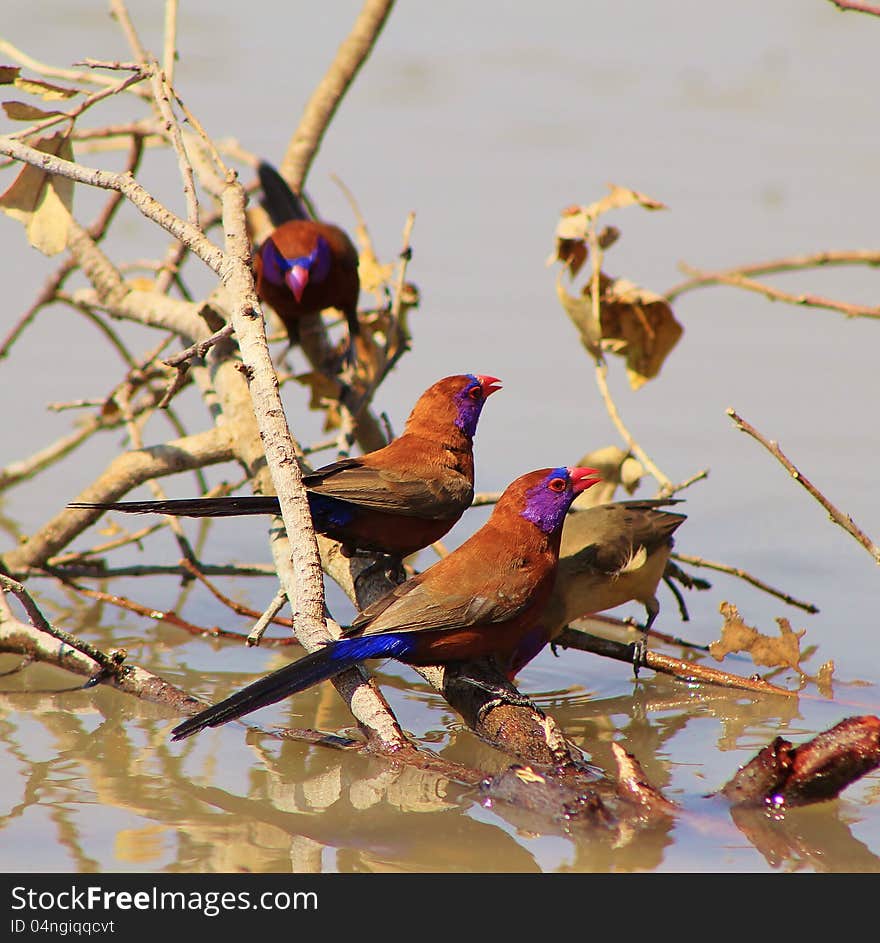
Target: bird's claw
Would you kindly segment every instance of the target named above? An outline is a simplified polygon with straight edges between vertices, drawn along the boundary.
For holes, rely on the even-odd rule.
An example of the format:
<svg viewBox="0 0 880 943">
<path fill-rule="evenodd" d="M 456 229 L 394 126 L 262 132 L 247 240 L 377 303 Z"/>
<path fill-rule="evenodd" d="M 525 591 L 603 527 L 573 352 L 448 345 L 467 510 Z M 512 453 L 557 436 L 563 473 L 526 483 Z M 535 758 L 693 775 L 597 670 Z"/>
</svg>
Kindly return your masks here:
<svg viewBox="0 0 880 943">
<path fill-rule="evenodd" d="M 632 645 L 633 651 L 632 661 L 635 680 L 638 680 L 640 667 L 647 666 L 647 657 L 648 649 L 647 634 L 637 641 Z"/>
<path fill-rule="evenodd" d="M 515 690 L 489 681 L 481 680 L 465 675 L 459 675 L 457 680 L 461 682 L 466 683 L 495 696 L 499 701 L 516 706 L 532 706 L 531 699 Z"/>
</svg>

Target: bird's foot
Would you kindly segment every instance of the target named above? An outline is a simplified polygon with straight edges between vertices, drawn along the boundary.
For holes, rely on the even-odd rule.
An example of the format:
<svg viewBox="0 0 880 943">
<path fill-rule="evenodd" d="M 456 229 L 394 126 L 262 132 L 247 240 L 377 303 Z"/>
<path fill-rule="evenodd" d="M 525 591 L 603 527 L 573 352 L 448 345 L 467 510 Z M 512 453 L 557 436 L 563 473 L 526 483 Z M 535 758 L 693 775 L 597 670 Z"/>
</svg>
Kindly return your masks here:
<svg viewBox="0 0 880 943">
<path fill-rule="evenodd" d="M 515 706 L 533 706 L 531 699 L 512 688 L 486 681 L 477 679 L 466 675 L 458 675 L 456 680 L 471 685 L 487 692 L 493 695 L 504 703 L 511 704 Z"/>
<path fill-rule="evenodd" d="M 647 633 L 644 633 L 641 638 L 632 645 L 633 652 L 632 661 L 635 680 L 638 680 L 640 668 L 647 665 L 648 642 Z"/>
<path fill-rule="evenodd" d="M 379 555 L 356 576 L 354 580 L 355 593 L 359 593 L 361 581 L 366 580 L 381 572 L 391 584 L 398 585 L 406 580 L 406 572 L 402 560 L 394 555 L 388 554 L 386 555 Z"/>
</svg>

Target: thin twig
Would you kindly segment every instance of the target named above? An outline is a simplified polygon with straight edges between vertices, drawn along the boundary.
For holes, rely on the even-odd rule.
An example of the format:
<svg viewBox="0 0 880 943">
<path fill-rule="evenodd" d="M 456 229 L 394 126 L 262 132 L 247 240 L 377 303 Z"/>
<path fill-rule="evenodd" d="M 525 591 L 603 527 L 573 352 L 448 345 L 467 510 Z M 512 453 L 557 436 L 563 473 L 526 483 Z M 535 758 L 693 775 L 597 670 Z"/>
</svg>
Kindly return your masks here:
<svg viewBox="0 0 880 943">
<path fill-rule="evenodd" d="M 208 589 L 208 590 L 217 600 L 237 614 L 260 620 L 265 617 L 266 613 L 261 614 L 252 609 L 237 602 L 224 594 L 207 578 L 200 565 L 196 561 L 183 557 L 180 562 L 181 567 Z M 275 619 L 271 616 L 265 621 L 293 629 L 293 621 L 289 619 Z M 283 593 L 278 593 L 283 600 L 282 605 L 286 603 L 287 599 Z"/>
<path fill-rule="evenodd" d="M 673 552 L 671 557 L 682 563 L 698 567 L 707 568 L 739 578 L 761 590 L 793 606 L 814 614 L 820 611 L 817 606 L 809 602 L 802 601 L 780 590 L 776 589 L 743 569 L 695 556 Z"/>
<path fill-rule="evenodd" d="M 122 0 L 110 0 L 111 15 L 119 24 L 138 62 L 146 67 L 147 61 L 147 53 L 130 18 L 127 8 Z"/>
<path fill-rule="evenodd" d="M 786 292 L 734 272 L 730 273 L 717 273 L 710 275 L 682 264 L 682 269 L 697 278 L 699 285 L 721 284 L 739 288 L 760 294 L 772 301 L 780 301 L 799 306 L 820 308 L 839 312 L 850 318 L 860 317 L 873 318 L 880 318 L 880 307 L 852 304 L 812 294 Z"/>
<path fill-rule="evenodd" d="M 114 398 L 124 418 L 130 442 L 134 449 L 142 449 L 144 445 L 140 430 L 140 426 L 130 409 L 127 396 L 121 390 Z M 191 560 L 195 559 L 195 553 L 187 538 L 181 522 L 178 518 L 171 517 L 169 521 L 169 528 L 174 536 L 183 557 Z M 153 479 L 148 482 L 148 486 L 156 500 L 164 500 L 167 496 L 158 480 Z"/>
<path fill-rule="evenodd" d="M 637 442 L 622 420 L 607 383 L 607 364 L 598 345 L 593 353 L 595 364 L 595 378 L 602 398 L 609 416 L 630 451 L 643 465 L 660 485 L 660 496 L 671 494 L 674 487 L 673 483 L 659 468 Z M 601 324 L 601 270 L 604 251 L 596 227 L 595 219 L 590 219 L 587 235 L 592 268 L 591 275 L 591 294 L 592 320 L 595 325 Z"/>
<path fill-rule="evenodd" d="M 108 76 L 104 76 L 94 72 L 54 67 L 40 61 L 23 52 L 5 39 L 0 38 L 0 52 L 34 72 L 45 77 L 59 79 L 71 82 L 105 86 L 117 85 L 116 80 Z M 148 91 L 136 85 L 127 89 L 138 97 L 145 99 L 149 97 Z"/>
<path fill-rule="evenodd" d="M 805 269 L 854 265 L 880 266 L 880 250 L 830 250 L 798 256 L 790 256 L 764 262 L 753 263 L 717 272 L 704 272 L 678 284 L 664 293 L 664 297 L 670 302 L 685 292 L 707 285 L 712 285 L 719 276 L 755 276 L 800 271 Z"/>
<path fill-rule="evenodd" d="M 105 567 L 103 563 L 87 564 L 65 562 L 66 555 L 49 560 L 54 573 L 72 578 L 91 578 L 103 580 L 117 578 L 133 578 L 159 576 L 187 577 L 188 573 L 182 566 L 161 564 L 147 565 L 143 564 L 117 567 Z M 200 563 L 201 569 L 206 576 L 277 578 L 276 569 L 270 564 L 208 564 Z M 49 575 L 42 566 L 26 566 L 21 571 L 21 576 L 28 579 L 39 578 Z M 77 560 L 76 556 L 72 554 L 72 559 Z M 151 532 L 159 525 L 155 525 Z"/>
<path fill-rule="evenodd" d="M 107 655 L 90 644 L 52 625 L 43 615 L 40 609 L 22 584 L 0 572 L 0 593 L 11 593 L 18 598 L 34 628 L 51 636 L 94 661 L 104 670 L 112 674 L 118 670 L 120 662 L 111 655 Z"/>
<path fill-rule="evenodd" d="M 87 588 L 76 583 L 64 573 L 53 568 L 46 569 L 66 586 L 78 594 L 105 604 L 114 606 L 156 622 L 176 627 L 194 636 L 226 639 L 230 640 L 245 641 L 246 637 L 243 633 L 221 628 L 217 626 L 207 627 L 194 624 L 182 618 L 172 610 L 163 611 L 150 606 L 141 604 L 125 596 Z M 271 645 L 284 647 L 298 644 L 293 636 L 288 637 L 268 640 Z M 84 652 L 92 657 L 90 652 Z"/>
<path fill-rule="evenodd" d="M 309 100 L 295 132 L 287 147 L 285 156 L 280 167 L 280 172 L 296 192 L 301 192 L 312 163 L 320 147 L 324 135 L 345 94 L 371 52 L 394 5 L 393 0 L 366 0 L 349 35 L 340 46 L 332 64 Z"/>
<path fill-rule="evenodd" d="M 674 486 L 667 492 L 657 496 L 669 497 L 684 490 L 694 484 L 709 477 L 709 467 L 699 471 L 687 479 Z"/>
<path fill-rule="evenodd" d="M 173 87 L 174 83 L 174 74 L 176 65 L 177 51 L 176 47 L 177 35 L 178 0 L 166 0 L 165 8 L 162 67 L 169 85 Z"/>
<path fill-rule="evenodd" d="M 796 467 L 784 454 L 775 441 L 770 441 L 736 413 L 733 409 L 729 408 L 726 412 L 730 416 L 737 428 L 753 437 L 769 451 L 786 469 L 792 477 L 808 491 L 827 511 L 832 521 L 840 526 L 859 542 L 872 556 L 876 562 L 880 564 L 880 549 L 854 522 L 851 517 L 838 510 Z"/>
<path fill-rule="evenodd" d="M 71 110 L 53 115 L 40 122 L 30 126 L 21 131 L 16 132 L 11 136 L 26 139 L 31 139 L 46 129 L 62 121 L 73 121 L 94 105 L 108 97 L 119 94 L 134 85 L 144 80 L 147 76 L 146 72 L 140 70 L 135 74 L 127 77 L 123 80 L 100 91 L 94 93 Z"/>
<path fill-rule="evenodd" d="M 267 608 L 254 625 L 246 640 L 247 646 L 256 646 L 260 644 L 262 640 L 266 629 L 270 623 L 274 622 L 279 623 L 287 622 L 290 620 L 278 620 L 277 615 L 287 603 L 287 597 L 283 590 L 279 590 L 275 595 Z"/>
<path fill-rule="evenodd" d="M 798 692 L 785 689 L 756 677 L 747 678 L 692 662 L 686 662 L 649 649 L 645 654 L 645 665 L 656 672 L 666 674 L 683 681 L 708 683 L 726 687 L 788 697 L 796 697 Z M 632 665 L 633 645 L 601 638 L 576 629 L 566 628 L 556 640 L 556 645 L 563 648 L 572 648 L 608 657 Z"/>
<path fill-rule="evenodd" d="M 18 320 L 0 344 L 0 360 L 7 356 L 12 345 L 43 307 L 52 303 L 68 278 L 76 269 L 76 261 L 69 256 L 47 280 L 33 303 Z M 93 240 L 100 242 L 124 200 L 122 193 L 112 192 L 94 223 L 86 230 Z M 133 174 L 139 166 L 143 153 L 143 139 L 139 137 L 131 138 L 129 155 L 126 165 L 126 171 Z"/>
<path fill-rule="evenodd" d="M 659 494 L 664 497 L 672 494 L 675 488 L 672 482 L 653 461 L 633 437 L 621 418 L 610 392 L 607 382 L 607 364 L 603 361 L 597 361 L 595 368 L 595 374 L 597 385 L 609 416 L 626 444 L 628 449 L 644 466 L 660 485 Z"/>
<path fill-rule="evenodd" d="M 221 340 L 232 335 L 234 331 L 233 325 L 229 323 L 204 340 L 195 343 L 163 361 L 168 367 L 174 368 L 177 372 L 169 391 L 161 401 L 164 406 L 171 399 L 171 388 L 175 392 L 181 385 L 189 366 L 189 361 L 195 358 L 203 358 L 212 347 Z"/>
<path fill-rule="evenodd" d="M 149 63 L 149 71 L 154 100 L 164 124 L 164 128 L 177 158 L 187 207 L 187 221 L 198 229 L 200 226 L 198 197 L 196 192 L 192 165 L 187 154 L 179 124 L 171 106 L 170 97 L 173 93 L 156 59 L 151 59 Z"/>
</svg>

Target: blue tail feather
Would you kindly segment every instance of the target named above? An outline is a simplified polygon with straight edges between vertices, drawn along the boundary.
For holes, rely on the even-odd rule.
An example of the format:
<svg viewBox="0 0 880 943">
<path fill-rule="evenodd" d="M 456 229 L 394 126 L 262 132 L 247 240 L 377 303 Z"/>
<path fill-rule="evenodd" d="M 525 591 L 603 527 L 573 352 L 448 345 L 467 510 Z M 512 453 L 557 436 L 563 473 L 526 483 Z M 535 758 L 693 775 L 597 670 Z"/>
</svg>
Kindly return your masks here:
<svg viewBox="0 0 880 943">
<path fill-rule="evenodd" d="M 256 681 L 214 705 L 186 720 L 172 730 L 172 740 L 181 740 L 207 727 L 215 727 L 276 702 L 334 676 L 368 658 L 400 657 L 409 651 L 414 643 L 408 635 L 381 634 L 377 635 L 343 639 L 329 643 L 322 648 Z"/>
</svg>

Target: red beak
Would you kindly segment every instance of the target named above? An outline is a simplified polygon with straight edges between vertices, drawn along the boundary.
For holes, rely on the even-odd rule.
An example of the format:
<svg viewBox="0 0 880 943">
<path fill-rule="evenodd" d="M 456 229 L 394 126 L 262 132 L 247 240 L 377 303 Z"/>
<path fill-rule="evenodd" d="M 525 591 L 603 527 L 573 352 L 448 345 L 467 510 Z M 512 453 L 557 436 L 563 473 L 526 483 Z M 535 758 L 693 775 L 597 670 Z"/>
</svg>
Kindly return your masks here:
<svg viewBox="0 0 880 943">
<path fill-rule="evenodd" d="M 498 378 L 486 375 L 475 375 L 482 388 L 485 397 L 487 397 L 498 390 L 502 389 L 501 382 Z"/>
<path fill-rule="evenodd" d="M 593 468 L 585 467 L 568 467 L 567 469 L 572 485 L 573 490 L 575 494 L 579 494 L 596 484 L 600 483 L 599 471 Z"/>
<path fill-rule="evenodd" d="M 295 265 L 291 269 L 286 276 L 286 281 L 298 303 L 302 302 L 302 296 L 309 281 L 309 269 L 303 266 Z"/>
</svg>

